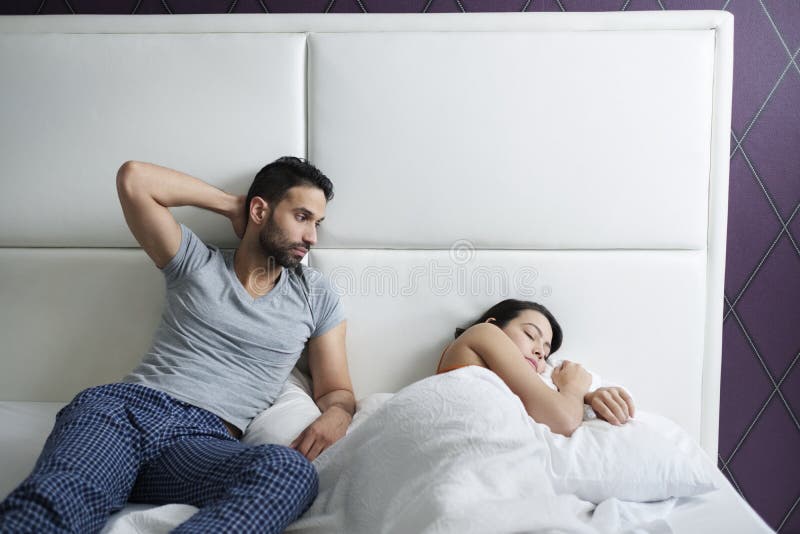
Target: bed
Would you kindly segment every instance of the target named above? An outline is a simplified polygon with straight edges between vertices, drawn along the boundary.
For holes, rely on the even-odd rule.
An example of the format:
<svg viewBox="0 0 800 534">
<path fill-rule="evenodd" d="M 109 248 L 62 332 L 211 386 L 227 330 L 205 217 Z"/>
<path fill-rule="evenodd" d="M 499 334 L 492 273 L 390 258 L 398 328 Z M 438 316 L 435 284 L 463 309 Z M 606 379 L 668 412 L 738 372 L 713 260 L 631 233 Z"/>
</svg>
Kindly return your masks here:
<svg viewBox="0 0 800 534">
<path fill-rule="evenodd" d="M 140 360 L 159 318 L 164 283 L 128 231 L 116 198 L 115 171 L 127 159 L 150 161 L 185 171 L 224 189 L 243 192 L 260 166 L 284 154 L 306 156 L 332 178 L 336 189 L 318 245 L 307 262 L 328 277 L 348 309 L 348 360 L 360 408 L 350 434 L 319 460 L 322 484 L 317 504 L 288 531 L 311 533 L 350 528 L 349 532 L 505 532 L 560 528 L 565 531 L 770 532 L 716 468 L 732 65 L 732 16 L 724 11 L 538 14 L 72 16 L 0 17 L 0 173 L 4 190 L 0 198 L 0 335 L 4 344 L 0 370 L 0 496 L 4 496 L 29 472 L 58 408 L 82 388 L 119 379 Z M 407 406 L 457 379 L 481 385 L 514 413 L 515 404 L 490 377 L 469 368 L 439 381 L 428 379 L 453 331 L 505 296 L 537 300 L 550 307 L 566 330 L 561 354 L 630 389 L 642 411 L 654 415 L 708 472 L 717 490 L 637 505 L 620 499 L 598 504 L 556 488 L 570 511 L 558 515 L 562 502 L 534 509 L 530 499 L 498 498 L 485 514 L 469 500 L 515 488 L 477 477 L 459 503 L 428 498 L 371 524 L 357 514 L 373 505 L 413 503 L 377 469 L 350 476 L 353 449 L 372 454 L 368 439 Z M 168 530 L 193 510 L 177 504 L 159 508 L 131 505 L 111 519 L 107 532 Z M 227 248 L 237 245 L 227 221 L 193 208 L 178 208 L 174 215 L 207 241 Z M 305 387 L 302 362 L 282 403 L 275 403 L 262 428 L 288 429 L 298 425 Z M 549 440 L 539 427 L 524 424 L 526 435 Z M 346 507 L 360 527 L 337 516 Z M 516 425 L 503 446 L 522 438 Z M 251 439 L 278 440 L 278 436 L 253 432 Z M 466 416 L 450 413 L 453 428 Z"/>
</svg>

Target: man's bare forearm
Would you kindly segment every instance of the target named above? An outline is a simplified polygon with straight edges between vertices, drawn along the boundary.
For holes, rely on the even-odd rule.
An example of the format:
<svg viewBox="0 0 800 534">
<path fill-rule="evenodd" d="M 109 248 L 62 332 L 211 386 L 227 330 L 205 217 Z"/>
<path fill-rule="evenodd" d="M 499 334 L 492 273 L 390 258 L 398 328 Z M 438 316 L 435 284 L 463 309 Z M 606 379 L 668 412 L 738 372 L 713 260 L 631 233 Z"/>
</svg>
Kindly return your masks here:
<svg viewBox="0 0 800 534">
<path fill-rule="evenodd" d="M 315 401 L 323 413 L 332 407 L 336 407 L 340 408 L 352 416 L 355 411 L 355 401 L 353 393 L 348 390 L 334 390 L 324 395 Z"/>
<path fill-rule="evenodd" d="M 118 179 L 124 186 L 126 193 L 130 195 L 147 195 L 164 207 L 193 206 L 209 210 L 228 217 L 236 213 L 239 206 L 240 198 L 221 190 L 199 179 L 178 171 L 150 163 L 143 162 L 127 161 L 119 170 Z"/>
</svg>

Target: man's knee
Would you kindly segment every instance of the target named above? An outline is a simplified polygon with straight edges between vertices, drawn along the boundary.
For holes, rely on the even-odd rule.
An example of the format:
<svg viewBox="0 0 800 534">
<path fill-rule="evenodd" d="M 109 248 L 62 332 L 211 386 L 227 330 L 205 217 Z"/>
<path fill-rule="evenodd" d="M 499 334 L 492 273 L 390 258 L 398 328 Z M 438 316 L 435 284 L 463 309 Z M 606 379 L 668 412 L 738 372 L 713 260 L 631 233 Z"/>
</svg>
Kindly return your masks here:
<svg viewBox="0 0 800 534">
<path fill-rule="evenodd" d="M 288 490 L 299 495 L 307 495 L 311 501 L 317 495 L 319 482 L 318 475 L 311 462 L 296 450 L 283 446 L 270 444 L 257 446 L 252 449 L 253 457 L 249 469 L 253 471 L 259 479 L 259 483 L 267 487 L 274 485 Z"/>
</svg>

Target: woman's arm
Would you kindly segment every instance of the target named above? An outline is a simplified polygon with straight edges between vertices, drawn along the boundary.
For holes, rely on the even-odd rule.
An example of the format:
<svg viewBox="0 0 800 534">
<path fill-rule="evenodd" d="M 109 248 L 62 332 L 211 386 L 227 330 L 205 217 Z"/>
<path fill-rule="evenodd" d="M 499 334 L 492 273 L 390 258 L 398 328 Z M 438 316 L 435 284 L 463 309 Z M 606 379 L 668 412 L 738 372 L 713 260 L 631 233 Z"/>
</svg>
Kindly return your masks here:
<svg viewBox="0 0 800 534">
<path fill-rule="evenodd" d="M 559 391 L 554 391 L 546 386 L 526 360 L 521 356 L 518 348 L 500 328 L 490 323 L 482 323 L 471 327 L 455 340 L 448 351 L 457 351 L 466 356 L 471 352 L 486 364 L 488 368 L 497 374 L 516 395 L 520 397 L 528 413 L 536 422 L 548 425 L 553 432 L 568 436 L 581 424 L 583 415 L 583 399 L 589 388 L 591 381 L 591 375 L 577 363 L 569 362 L 561 372 L 559 383 Z"/>
<path fill-rule="evenodd" d="M 609 387 L 601 387 L 594 391 L 587 393 L 584 398 L 584 403 L 590 405 L 598 417 L 605 420 L 614 425 L 620 425 L 625 423 L 634 416 L 635 410 L 633 399 L 623 388 L 615 386 Z"/>
</svg>

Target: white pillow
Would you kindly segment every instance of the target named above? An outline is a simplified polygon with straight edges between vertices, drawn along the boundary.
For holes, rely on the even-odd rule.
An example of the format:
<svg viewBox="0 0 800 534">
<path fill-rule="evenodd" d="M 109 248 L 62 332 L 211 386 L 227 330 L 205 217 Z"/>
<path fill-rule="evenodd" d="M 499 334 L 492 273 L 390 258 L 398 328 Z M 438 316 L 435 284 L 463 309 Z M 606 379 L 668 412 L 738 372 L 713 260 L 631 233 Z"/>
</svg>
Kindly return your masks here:
<svg viewBox="0 0 800 534">
<path fill-rule="evenodd" d="M 689 497 L 717 489 L 714 464 L 694 440 L 680 427 L 668 419 L 654 414 L 638 411 L 636 417 L 622 426 L 615 426 L 598 419 L 584 422 L 569 438 L 548 432 L 544 433 L 549 445 L 551 455 L 550 460 L 555 488 L 558 493 L 573 493 L 582 499 L 595 503 L 611 498 L 641 502 L 660 500 L 672 497 Z"/>
<path fill-rule="evenodd" d="M 284 387 L 273 404 L 254 418 L 246 429 L 241 441 L 249 445 L 272 444 L 278 444 L 287 446 L 308 426 L 322 414 L 311 396 L 311 385 L 309 379 L 295 368 L 291 373 Z"/>
<path fill-rule="evenodd" d="M 308 426 L 322 414 L 312 397 L 312 387 L 310 379 L 297 368 L 294 368 L 274 403 L 254 418 L 246 429 L 241 441 L 250 445 L 277 444 L 288 446 Z M 386 393 L 376 393 L 357 401 L 355 415 L 347 434 L 381 407 L 384 402 L 394 395 Z"/>
<path fill-rule="evenodd" d="M 545 371 L 538 375 L 547 386 L 554 390 L 558 389 L 552 381 L 552 372 L 563 363 L 563 359 L 555 358 L 551 357 L 546 363 Z M 588 391 L 592 392 L 601 387 L 622 387 L 617 384 L 605 381 L 601 377 L 584 366 L 584 368 L 591 376 L 592 381 Z M 597 419 L 597 416 L 593 409 L 590 405 L 584 404 L 584 414 L 583 421 Z M 635 402 L 635 397 L 628 387 L 624 388 Z"/>
</svg>

